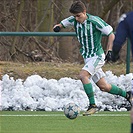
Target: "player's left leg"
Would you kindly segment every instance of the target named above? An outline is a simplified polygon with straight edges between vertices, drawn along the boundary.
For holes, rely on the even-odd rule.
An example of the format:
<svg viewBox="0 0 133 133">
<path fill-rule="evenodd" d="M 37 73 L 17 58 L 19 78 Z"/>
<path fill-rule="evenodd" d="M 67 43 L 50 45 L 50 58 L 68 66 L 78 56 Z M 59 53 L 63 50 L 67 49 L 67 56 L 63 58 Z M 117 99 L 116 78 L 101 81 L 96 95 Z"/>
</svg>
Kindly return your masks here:
<svg viewBox="0 0 133 133">
<path fill-rule="evenodd" d="M 101 91 L 107 92 L 114 95 L 119 95 L 127 99 L 127 102 L 128 100 L 130 104 L 131 102 L 131 91 L 129 91 L 127 92 L 117 86 L 116 86 L 112 84 L 108 84 L 105 80 L 106 79 L 102 78 L 96 83 L 98 87 L 99 87 Z"/>
</svg>

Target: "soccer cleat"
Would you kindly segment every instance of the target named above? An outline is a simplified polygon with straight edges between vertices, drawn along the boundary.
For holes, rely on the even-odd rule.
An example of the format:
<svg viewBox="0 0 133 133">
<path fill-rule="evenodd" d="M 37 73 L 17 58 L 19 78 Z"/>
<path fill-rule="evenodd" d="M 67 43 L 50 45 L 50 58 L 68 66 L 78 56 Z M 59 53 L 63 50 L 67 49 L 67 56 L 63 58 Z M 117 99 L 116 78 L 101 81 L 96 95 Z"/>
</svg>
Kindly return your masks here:
<svg viewBox="0 0 133 133">
<path fill-rule="evenodd" d="M 132 100 L 131 91 L 128 91 L 127 94 L 126 98 L 128 102 L 132 105 Z"/>
<path fill-rule="evenodd" d="M 86 116 L 94 114 L 96 112 L 97 112 L 98 109 L 96 105 L 90 105 L 87 110 L 87 111 L 83 113 L 83 116 Z"/>
</svg>

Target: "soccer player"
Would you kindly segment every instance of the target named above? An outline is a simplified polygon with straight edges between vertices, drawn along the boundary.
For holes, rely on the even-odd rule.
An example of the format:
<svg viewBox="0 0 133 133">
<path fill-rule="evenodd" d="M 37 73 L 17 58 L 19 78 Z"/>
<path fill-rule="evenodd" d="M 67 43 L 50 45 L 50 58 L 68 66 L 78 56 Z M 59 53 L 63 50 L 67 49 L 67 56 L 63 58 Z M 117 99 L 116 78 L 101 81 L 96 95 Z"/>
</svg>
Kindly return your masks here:
<svg viewBox="0 0 133 133">
<path fill-rule="evenodd" d="M 132 96 L 132 98 L 131 102 L 132 106 L 131 111 L 131 133 L 133 133 L 133 78 L 132 81 L 132 86 L 131 90 L 132 94 L 131 92 Z M 132 75 L 133 77 L 133 74 Z"/>
<path fill-rule="evenodd" d="M 119 54 L 120 50 L 122 47 L 127 38 L 130 39 L 131 44 L 132 56 L 132 62 L 133 60 L 133 11 L 132 11 L 130 12 L 129 12 L 125 14 L 123 14 L 120 18 L 118 26 L 116 30 L 115 38 L 114 41 L 111 55 L 112 61 L 117 61 L 119 58 Z M 131 133 L 133 133 L 133 107 L 132 105 L 131 114 Z M 133 95 L 133 78 L 132 80 L 132 97 Z M 131 103 L 133 106 L 133 100 L 132 98 L 132 103 Z"/>
<path fill-rule="evenodd" d="M 116 33 L 114 42 L 113 46 L 112 50 L 113 48 L 112 55 L 112 61 L 116 61 L 119 57 L 119 52 L 127 38 L 129 38 L 131 43 L 132 55 L 132 59 L 133 57 L 133 11 L 131 12 L 126 13 L 128 14 L 124 14 L 120 17 L 120 21 L 116 30 Z"/>
<path fill-rule="evenodd" d="M 114 38 L 113 30 L 112 27 L 100 18 L 87 13 L 85 5 L 80 1 L 75 1 L 71 6 L 69 10 L 72 15 L 72 16 L 69 17 L 63 20 L 58 24 L 56 24 L 53 28 L 54 32 L 58 32 L 62 29 L 60 28 L 65 28 L 71 26 L 73 26 L 75 30 L 77 37 L 78 40 L 81 45 L 80 51 L 82 56 L 84 59 L 85 64 L 80 73 L 79 76 L 80 79 L 83 84 L 84 89 L 88 97 L 90 103 L 88 108 L 86 112 L 83 113 L 84 116 L 94 114 L 97 110 L 97 108 L 94 97 L 93 87 L 90 81 L 90 77 L 92 79 L 100 89 L 102 91 L 108 92 L 108 93 L 116 95 L 119 95 L 126 98 L 128 102 L 129 100 L 130 102 L 130 97 L 131 93 L 127 92 L 116 86 L 111 84 L 109 84 L 105 81 L 104 76 L 105 75 L 101 67 L 104 65 L 105 61 L 105 56 L 101 43 L 102 34 L 104 34 L 108 36 L 108 40 L 107 49 L 106 59 L 111 55 L 107 52 L 111 50 L 112 50 L 112 46 Z"/>
</svg>

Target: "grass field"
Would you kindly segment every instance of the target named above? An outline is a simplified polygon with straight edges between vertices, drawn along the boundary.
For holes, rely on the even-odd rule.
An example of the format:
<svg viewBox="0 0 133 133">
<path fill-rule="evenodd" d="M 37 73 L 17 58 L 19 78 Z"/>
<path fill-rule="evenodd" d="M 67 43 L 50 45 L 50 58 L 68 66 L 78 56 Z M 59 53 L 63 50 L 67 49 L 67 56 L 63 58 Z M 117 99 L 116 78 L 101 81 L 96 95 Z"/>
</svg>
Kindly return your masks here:
<svg viewBox="0 0 133 133">
<path fill-rule="evenodd" d="M 83 64 L 71 63 L 46 62 L 41 62 L 23 63 L 5 62 L 0 61 L 0 79 L 2 79 L 2 76 L 6 74 L 7 74 L 11 77 L 14 77 L 14 79 L 19 79 L 17 78 L 25 79 L 29 76 L 32 75 L 37 74 L 48 79 L 57 79 L 57 80 L 63 77 L 70 77 L 76 79 L 77 79 L 78 76 L 80 71 L 83 66 Z M 110 70 L 114 74 L 118 76 L 119 76 L 122 74 L 126 74 L 126 64 L 124 63 L 118 64 L 120 63 L 108 63 L 103 66 L 103 71 L 105 71 L 105 72 Z M 133 63 L 131 63 L 130 66 L 130 72 L 133 72 Z"/>
<path fill-rule="evenodd" d="M 129 112 L 100 112 L 90 116 L 85 116 L 79 115 L 76 119 L 72 120 L 70 120 L 64 116 L 63 112 L 55 112 L 35 111 L 1 111 L 0 114 L 0 121 L 1 129 L 0 133 L 129 133 L 130 131 L 130 121 Z"/>
</svg>

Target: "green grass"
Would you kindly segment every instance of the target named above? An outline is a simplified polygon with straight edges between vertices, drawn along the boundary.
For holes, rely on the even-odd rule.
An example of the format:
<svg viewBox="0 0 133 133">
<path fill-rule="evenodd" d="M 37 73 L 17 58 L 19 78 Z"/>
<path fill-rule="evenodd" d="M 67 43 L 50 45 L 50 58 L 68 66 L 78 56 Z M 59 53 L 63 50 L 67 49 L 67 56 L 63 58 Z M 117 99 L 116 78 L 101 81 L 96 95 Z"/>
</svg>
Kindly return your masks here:
<svg viewBox="0 0 133 133">
<path fill-rule="evenodd" d="M 25 79 L 29 76 L 35 74 L 37 74 L 41 76 L 42 77 L 49 79 L 57 79 L 57 80 L 63 77 L 68 77 L 76 79 L 78 78 L 79 73 L 81 70 L 83 66 L 83 64 L 73 63 L 66 63 L 48 62 L 41 62 L 23 63 L 5 62 L 0 61 L 0 79 L 2 79 L 2 76 L 6 74 L 7 74 L 11 77 L 14 77 L 14 79 L 19 79 L 17 78 Z M 116 62 L 118 63 L 108 63 L 103 66 L 103 71 L 112 71 L 115 75 L 119 76 L 123 74 L 126 74 L 126 64 L 124 63 L 120 63 Z M 133 63 L 131 63 L 130 66 L 130 72 L 133 72 Z"/>
<path fill-rule="evenodd" d="M 100 112 L 94 115 L 90 116 L 85 116 L 79 115 L 76 119 L 72 120 L 70 120 L 63 115 L 63 112 L 54 112 L 36 111 L 1 111 L 0 117 L 0 121 L 1 129 L 0 133 L 129 133 L 130 131 L 130 121 L 129 112 Z"/>
</svg>

